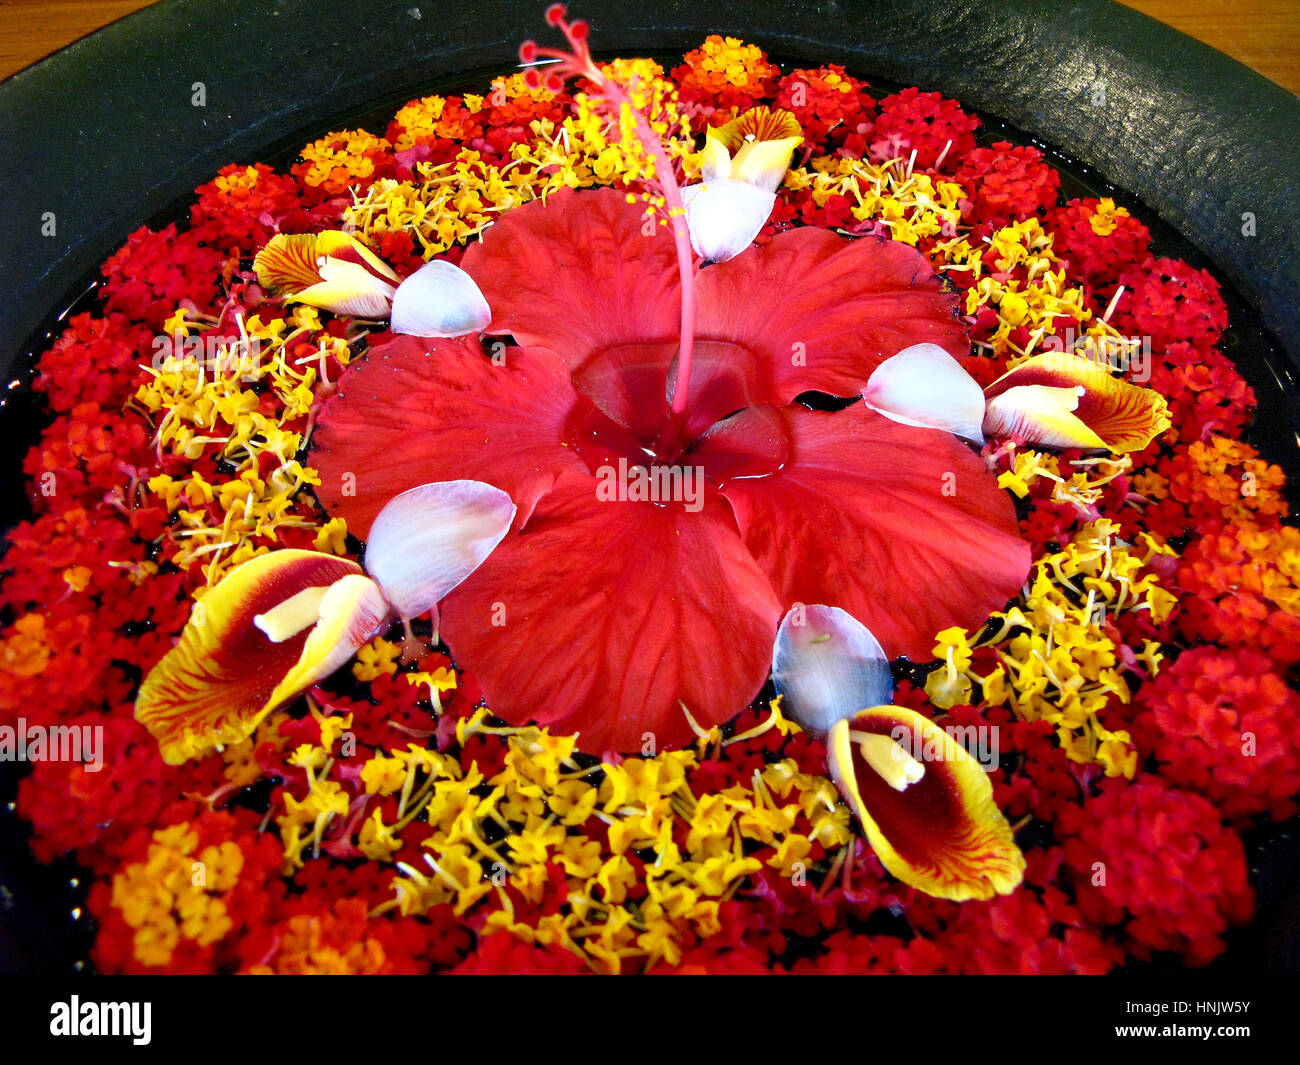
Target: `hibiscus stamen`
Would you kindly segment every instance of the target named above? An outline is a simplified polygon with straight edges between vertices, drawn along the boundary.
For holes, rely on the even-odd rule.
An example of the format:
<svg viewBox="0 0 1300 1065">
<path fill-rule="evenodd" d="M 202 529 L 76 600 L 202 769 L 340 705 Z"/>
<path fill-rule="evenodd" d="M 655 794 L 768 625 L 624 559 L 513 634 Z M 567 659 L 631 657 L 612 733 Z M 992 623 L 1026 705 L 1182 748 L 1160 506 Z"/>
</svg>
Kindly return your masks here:
<svg viewBox="0 0 1300 1065">
<path fill-rule="evenodd" d="M 530 88 L 544 87 L 556 93 L 568 77 L 586 78 L 595 88 L 593 99 L 603 106 L 616 129 L 620 127 L 623 116 L 630 116 L 640 145 L 653 161 L 653 177 L 645 180 L 661 193 L 661 210 L 672 229 L 679 268 L 681 296 L 681 319 L 678 362 L 672 405 L 672 413 L 680 418 L 687 408 L 694 342 L 696 262 L 687 227 L 685 208 L 672 161 L 643 108 L 634 102 L 631 92 L 602 72 L 593 59 L 587 41 L 590 26 L 583 20 L 567 22 L 565 5 L 553 4 L 546 11 L 546 21 L 563 32 L 572 52 L 540 47 L 533 41 L 524 41 L 519 50 L 520 62 L 530 65 L 543 58 L 557 61 L 545 79 L 536 68 L 526 71 L 525 78 Z"/>
</svg>

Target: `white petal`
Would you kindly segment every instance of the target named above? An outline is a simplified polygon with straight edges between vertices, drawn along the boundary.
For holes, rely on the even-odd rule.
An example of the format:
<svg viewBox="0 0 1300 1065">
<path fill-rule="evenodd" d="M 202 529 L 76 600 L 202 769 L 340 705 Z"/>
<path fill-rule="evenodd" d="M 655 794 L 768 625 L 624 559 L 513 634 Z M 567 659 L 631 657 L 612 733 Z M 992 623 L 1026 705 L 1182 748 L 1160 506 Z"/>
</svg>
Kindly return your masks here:
<svg viewBox="0 0 1300 1065">
<path fill-rule="evenodd" d="M 506 493 L 481 481 L 461 480 L 425 484 L 397 495 L 380 512 L 372 525 L 363 562 L 400 618 L 407 619 L 426 612 L 479 567 L 509 530 L 517 509 Z"/>
<path fill-rule="evenodd" d="M 863 393 L 865 405 L 886 417 L 906 425 L 939 429 L 982 444 L 984 440 L 981 428 L 985 414 L 985 398 L 982 389 L 953 356 L 935 344 L 923 343 L 909 347 L 881 363 L 872 374 Z"/>
<path fill-rule="evenodd" d="M 400 284 L 393 299 L 390 325 L 394 332 L 421 337 L 456 337 L 483 330 L 491 323 L 491 312 L 485 297 L 471 276 L 454 265 L 438 259 L 424 265 Z"/>
<path fill-rule="evenodd" d="M 825 733 L 839 720 L 849 718 L 868 708 L 891 704 L 894 686 L 887 656 L 871 632 L 847 612 L 834 606 L 797 606 L 787 613 L 778 631 L 773 652 L 773 680 L 778 693 L 783 696 L 783 711 L 813 734 Z"/>
<path fill-rule="evenodd" d="M 769 218 L 775 203 L 775 193 L 732 179 L 716 179 L 705 183 L 688 186 L 682 190 L 691 242 L 697 254 L 710 261 L 721 262 L 731 259 L 750 246 Z"/>
</svg>

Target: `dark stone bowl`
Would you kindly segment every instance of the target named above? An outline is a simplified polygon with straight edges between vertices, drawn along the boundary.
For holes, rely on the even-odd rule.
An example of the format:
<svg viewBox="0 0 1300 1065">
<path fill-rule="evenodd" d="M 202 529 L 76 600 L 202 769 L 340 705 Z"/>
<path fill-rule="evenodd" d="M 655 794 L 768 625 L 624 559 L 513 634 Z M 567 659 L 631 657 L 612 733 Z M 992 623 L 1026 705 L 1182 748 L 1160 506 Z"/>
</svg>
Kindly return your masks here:
<svg viewBox="0 0 1300 1065">
<path fill-rule="evenodd" d="M 682 54 L 713 32 L 740 35 L 784 62 L 814 66 L 833 61 L 869 78 L 939 90 L 979 112 L 991 129 L 1013 130 L 1050 149 L 1076 195 L 1116 190 L 1156 231 L 1158 250 L 1211 265 L 1236 291 L 1226 291 L 1234 326 L 1226 346 L 1261 395 L 1261 419 L 1252 440 L 1296 481 L 1300 394 L 1293 376 L 1300 364 L 1300 99 L 1229 58 L 1110 0 L 1046 4 L 1033 0 L 802 0 L 793 3 L 679 0 L 603 0 L 573 14 L 589 17 L 600 54 Z M 104 259 L 142 222 L 165 216 L 227 162 L 275 161 L 350 114 L 385 114 L 443 84 L 482 81 L 513 66 L 521 39 L 548 36 L 540 0 L 366 0 L 166 0 L 99 31 L 0 84 L 0 181 L 7 205 L 0 222 L 0 375 L 12 378 L 57 329 L 58 318 Z M 71 864 L 38 867 L 27 854 L 22 826 L 6 808 L 16 790 L 15 766 L 0 766 L 0 971 L 69 972 L 89 946 L 87 921 L 71 916 L 84 898 L 85 881 Z M 1300 895 L 1296 890 L 1297 834 L 1294 822 L 1253 833 L 1249 844 L 1262 911 L 1213 969 L 1236 973 L 1298 971 Z M 19 464 L 36 425 L 33 413 L 0 401 L 7 453 L 0 462 L 0 529 L 23 513 Z M 206 107 L 191 105 L 196 81 L 205 85 Z M 56 235 L 41 235 L 51 212 Z"/>
</svg>

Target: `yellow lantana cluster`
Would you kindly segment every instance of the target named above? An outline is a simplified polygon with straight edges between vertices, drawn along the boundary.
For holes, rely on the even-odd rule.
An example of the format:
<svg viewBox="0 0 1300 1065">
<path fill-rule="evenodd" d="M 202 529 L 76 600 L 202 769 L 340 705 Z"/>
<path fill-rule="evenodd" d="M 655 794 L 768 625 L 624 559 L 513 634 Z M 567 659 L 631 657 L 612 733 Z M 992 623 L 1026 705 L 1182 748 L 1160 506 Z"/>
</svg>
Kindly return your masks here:
<svg viewBox="0 0 1300 1065">
<path fill-rule="evenodd" d="M 1083 287 L 1067 282 L 1064 266 L 1052 248 L 1053 238 L 1035 217 L 1010 224 L 994 232 L 983 245 L 971 243 L 967 236 L 959 236 L 935 246 L 945 262 L 944 272 L 969 271 L 974 282 L 966 291 L 965 314 L 976 315 L 986 306 L 997 312 L 999 323 L 990 340 L 982 343 L 994 356 L 1008 358 L 1010 367 L 1045 346 L 1046 337 L 1058 335 L 1060 319 L 1069 319 L 1078 333 L 1092 316 Z M 1023 327 L 1030 336 L 1022 348 L 1010 339 L 1012 332 Z M 1023 278 L 1004 279 L 1001 275 L 1023 271 Z"/>
<path fill-rule="evenodd" d="M 222 896 L 236 886 L 243 867 L 243 854 L 237 844 L 228 841 L 218 846 L 209 846 L 196 853 L 198 835 L 187 822 L 154 831 L 146 860 L 130 865 L 113 877 L 111 902 L 134 932 L 133 953 L 139 963 L 154 966 L 167 965 L 182 937 L 203 946 L 217 942 L 233 928 Z"/>
<path fill-rule="evenodd" d="M 563 189 L 632 183 L 653 174 L 653 165 L 634 132 L 634 117 L 625 110 L 616 129 L 585 93 L 576 97 L 576 113 L 559 125 L 543 117 L 530 121 L 530 139 L 512 145 L 510 161 L 497 165 L 471 149 L 462 149 L 452 163 L 416 163 L 414 180 L 383 179 L 356 194 L 344 217 L 348 227 L 375 239 L 388 232 L 410 232 L 425 259 L 477 237 L 500 213 Z M 617 60 L 601 68 L 626 89 L 662 139 L 671 158 L 678 159 L 688 175 L 698 170 L 698 157 L 687 119 L 681 114 L 661 67 L 649 60 Z"/>
<path fill-rule="evenodd" d="M 878 165 L 870 161 L 829 156 L 813 158 L 807 167 L 789 170 L 785 179 L 785 187 L 792 190 L 811 189 L 813 203 L 822 207 L 832 195 L 842 195 L 853 201 L 852 214 L 858 222 L 877 221 L 888 228 L 893 239 L 916 246 L 921 239 L 946 235 L 955 236 L 961 217 L 959 201 L 967 195 L 965 189 L 957 183 L 921 173 L 910 173 L 897 160 Z"/>
</svg>

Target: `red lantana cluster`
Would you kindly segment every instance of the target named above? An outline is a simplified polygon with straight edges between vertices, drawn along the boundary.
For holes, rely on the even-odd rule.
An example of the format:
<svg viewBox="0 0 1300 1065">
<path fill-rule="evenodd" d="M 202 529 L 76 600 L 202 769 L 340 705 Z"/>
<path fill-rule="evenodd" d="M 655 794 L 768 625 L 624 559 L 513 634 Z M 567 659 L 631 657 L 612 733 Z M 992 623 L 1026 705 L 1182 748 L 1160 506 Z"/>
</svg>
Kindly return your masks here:
<svg viewBox="0 0 1300 1065">
<path fill-rule="evenodd" d="M 1110 321 L 1124 336 L 1149 337 L 1154 350 L 1162 351 L 1186 342 L 1201 351 L 1209 351 L 1216 345 L 1227 326 L 1227 307 L 1220 293 L 1220 285 L 1208 271 L 1196 269 L 1179 260 L 1160 258 L 1150 259 L 1121 273 L 1119 283 L 1125 287 Z"/>
<path fill-rule="evenodd" d="M 39 759 L 21 784 L 17 804 L 41 862 L 70 854 L 93 875 L 87 908 L 99 924 L 90 960 L 106 972 L 582 973 L 588 961 L 542 934 L 529 941 L 441 903 L 409 914 L 393 903 L 393 867 L 358 850 L 361 821 L 376 813 L 395 830 L 393 859 L 426 870 L 428 822 L 400 823 L 401 793 L 369 795 L 361 772 L 375 754 L 415 744 L 489 778 L 507 765 L 507 741 L 489 729 L 461 742 L 456 733 L 481 702 L 478 681 L 461 671 L 436 717 L 427 689 L 385 664 L 312 690 L 317 717 L 298 704 L 218 755 L 170 767 L 132 713 L 137 682 L 173 644 L 204 581 L 203 564 L 178 564 L 187 528 L 220 527 L 229 513 L 203 491 L 230 473 L 209 449 L 194 461 L 162 456 L 151 421 L 133 400 L 166 323 L 182 308 L 222 333 L 292 313 L 255 289 L 250 257 L 275 234 L 342 228 L 351 198 L 385 177 L 407 180 L 416 161 L 447 162 L 464 148 L 502 161 L 539 119 L 556 124 L 575 112 L 572 96 L 530 89 L 511 76 L 474 95 L 411 101 L 380 136 L 359 129 L 332 133 L 309 144 L 287 174 L 263 165 L 229 167 L 197 190 L 188 225 L 138 230 L 104 266 L 97 311 L 75 315 L 38 362 L 35 388 L 51 417 L 24 463 L 34 517 L 9 530 L 0 572 L 0 722 L 103 727 L 103 766 Z M 1123 285 L 1110 322 L 1125 335 L 1152 338 L 1151 386 L 1167 398 L 1174 427 L 1084 502 L 1044 475 L 1027 486 L 1019 523 L 1037 558 L 1058 550 L 1086 523 L 1110 517 L 1133 544 L 1144 531 L 1178 550 L 1151 563 L 1179 603 L 1165 620 L 1130 612 L 1103 627 L 1135 691 L 1109 699 L 1104 720 L 1130 732 L 1141 758 L 1134 780 L 1104 777 L 1098 765 L 1071 760 L 1050 722 L 1024 720 L 975 689 L 942 722 L 988 729 L 995 738 L 994 800 L 1016 829 L 1029 866 L 1014 895 L 959 904 L 929 898 L 891 878 L 861 835 L 834 849 L 812 840 L 799 878 L 770 863 L 746 875 L 744 888 L 720 903 L 711 929 L 684 937 L 676 961 L 656 960 L 650 971 L 719 972 L 1098 973 L 1165 951 L 1202 965 L 1222 951 L 1224 931 L 1251 918 L 1253 899 L 1240 832 L 1261 816 L 1290 817 L 1300 788 L 1300 704 L 1290 672 L 1300 661 L 1300 532 L 1288 524 L 1282 474 L 1242 441 L 1256 405 L 1253 389 L 1216 346 L 1227 325 L 1226 305 L 1211 274 L 1174 259 L 1150 258 L 1150 232 L 1138 219 L 1094 198 L 1057 206 L 1060 177 L 1035 148 L 1002 143 L 976 148 L 979 119 L 948 99 L 911 88 L 875 102 L 866 84 L 833 65 L 783 73 L 756 46 L 713 36 L 670 74 L 696 130 L 760 103 L 794 112 L 813 156 L 908 160 L 963 187 L 964 235 L 981 246 L 1000 224 L 1040 218 L 1071 283 L 1084 286 L 1093 318 Z M 687 780 L 692 796 L 725 795 L 783 760 L 812 777 L 826 774 L 826 747 L 804 733 L 762 728 L 767 709 L 742 711 L 726 732 L 754 738 L 706 749 Z M 322 743 L 322 723 L 344 714 L 355 745 L 330 765 L 343 807 L 335 830 L 290 860 L 270 816 L 309 799 L 316 771 L 294 756 Z M 779 198 L 771 229 L 808 225 L 862 230 L 852 196 L 799 190 Z M 500 888 L 517 921 L 540 929 L 568 902 L 565 870 L 554 861 L 536 884 Z M 409 230 L 362 234 L 404 276 L 423 260 Z M 159 474 L 191 483 L 182 518 L 144 489 Z M 983 346 L 964 363 L 983 385 L 1006 370 L 1008 357 Z M 280 546 L 316 547 L 319 519 L 277 532 Z M 919 681 L 899 683 L 896 702 L 939 717 Z M 294 340 L 285 353 L 296 374 L 320 354 L 317 343 Z M 284 406 L 263 384 L 252 390 L 256 414 L 273 419 Z M 1001 661 L 993 647 L 977 648 L 972 669 L 991 678 Z M 324 312 L 320 337 L 366 343 Z M 424 675 L 454 666 L 435 652 L 413 664 Z M 986 306 L 974 334 L 992 336 L 998 316 Z M 304 408 L 281 425 L 303 433 L 313 424 Z M 315 378 L 306 386 L 318 403 L 335 388 Z M 1063 480 L 1080 453 L 1054 456 Z M 629 867 L 644 882 L 645 859 L 627 850 Z M 998 472 L 1012 471 L 1015 455 L 999 455 Z"/>
<path fill-rule="evenodd" d="M 1045 162 L 1041 151 L 1030 145 L 1015 145 L 1000 140 L 987 148 L 976 148 L 967 153 L 956 171 L 955 180 L 973 192 L 969 217 L 974 223 L 1015 220 L 1044 212 L 1056 206 L 1060 182 L 1059 173 Z"/>
<path fill-rule="evenodd" d="M 1113 202 L 1087 198 L 1073 200 L 1049 212 L 1044 224 L 1054 235 L 1054 252 L 1066 262 L 1067 276 L 1092 288 L 1102 295 L 1109 296 L 1125 268 L 1147 259 L 1151 241 L 1150 231 L 1141 221 L 1124 210 L 1115 208 Z"/>
<path fill-rule="evenodd" d="M 916 152 L 916 166 L 925 169 L 938 168 L 952 174 L 975 147 L 974 131 L 981 125 L 978 117 L 968 113 L 955 101 L 943 98 L 938 92 L 924 93 L 914 87 L 880 100 L 879 113 L 873 128 L 869 154 L 874 161 L 883 162 L 893 158 L 909 158 L 912 151 Z"/>
<path fill-rule="evenodd" d="M 794 114 L 800 125 L 807 144 L 818 153 L 830 153 L 840 148 L 858 157 L 865 154 L 865 139 L 871 128 L 871 122 L 876 110 L 876 100 L 866 91 L 870 85 L 847 74 L 843 67 L 832 64 L 818 69 L 797 69 L 784 76 L 779 83 L 775 106 Z"/>
<path fill-rule="evenodd" d="M 1179 952 L 1193 964 L 1204 964 L 1221 952 L 1223 931 L 1250 918 L 1254 900 L 1241 838 L 1223 823 L 1219 809 L 1201 795 L 1174 787 L 1154 775 L 1133 781 L 1107 780 L 1080 806 L 1063 810 L 1056 827 L 1064 843 L 1065 863 L 1081 914 L 1098 925 L 1118 928 L 1127 949 L 1141 959 L 1155 951 Z"/>
</svg>

